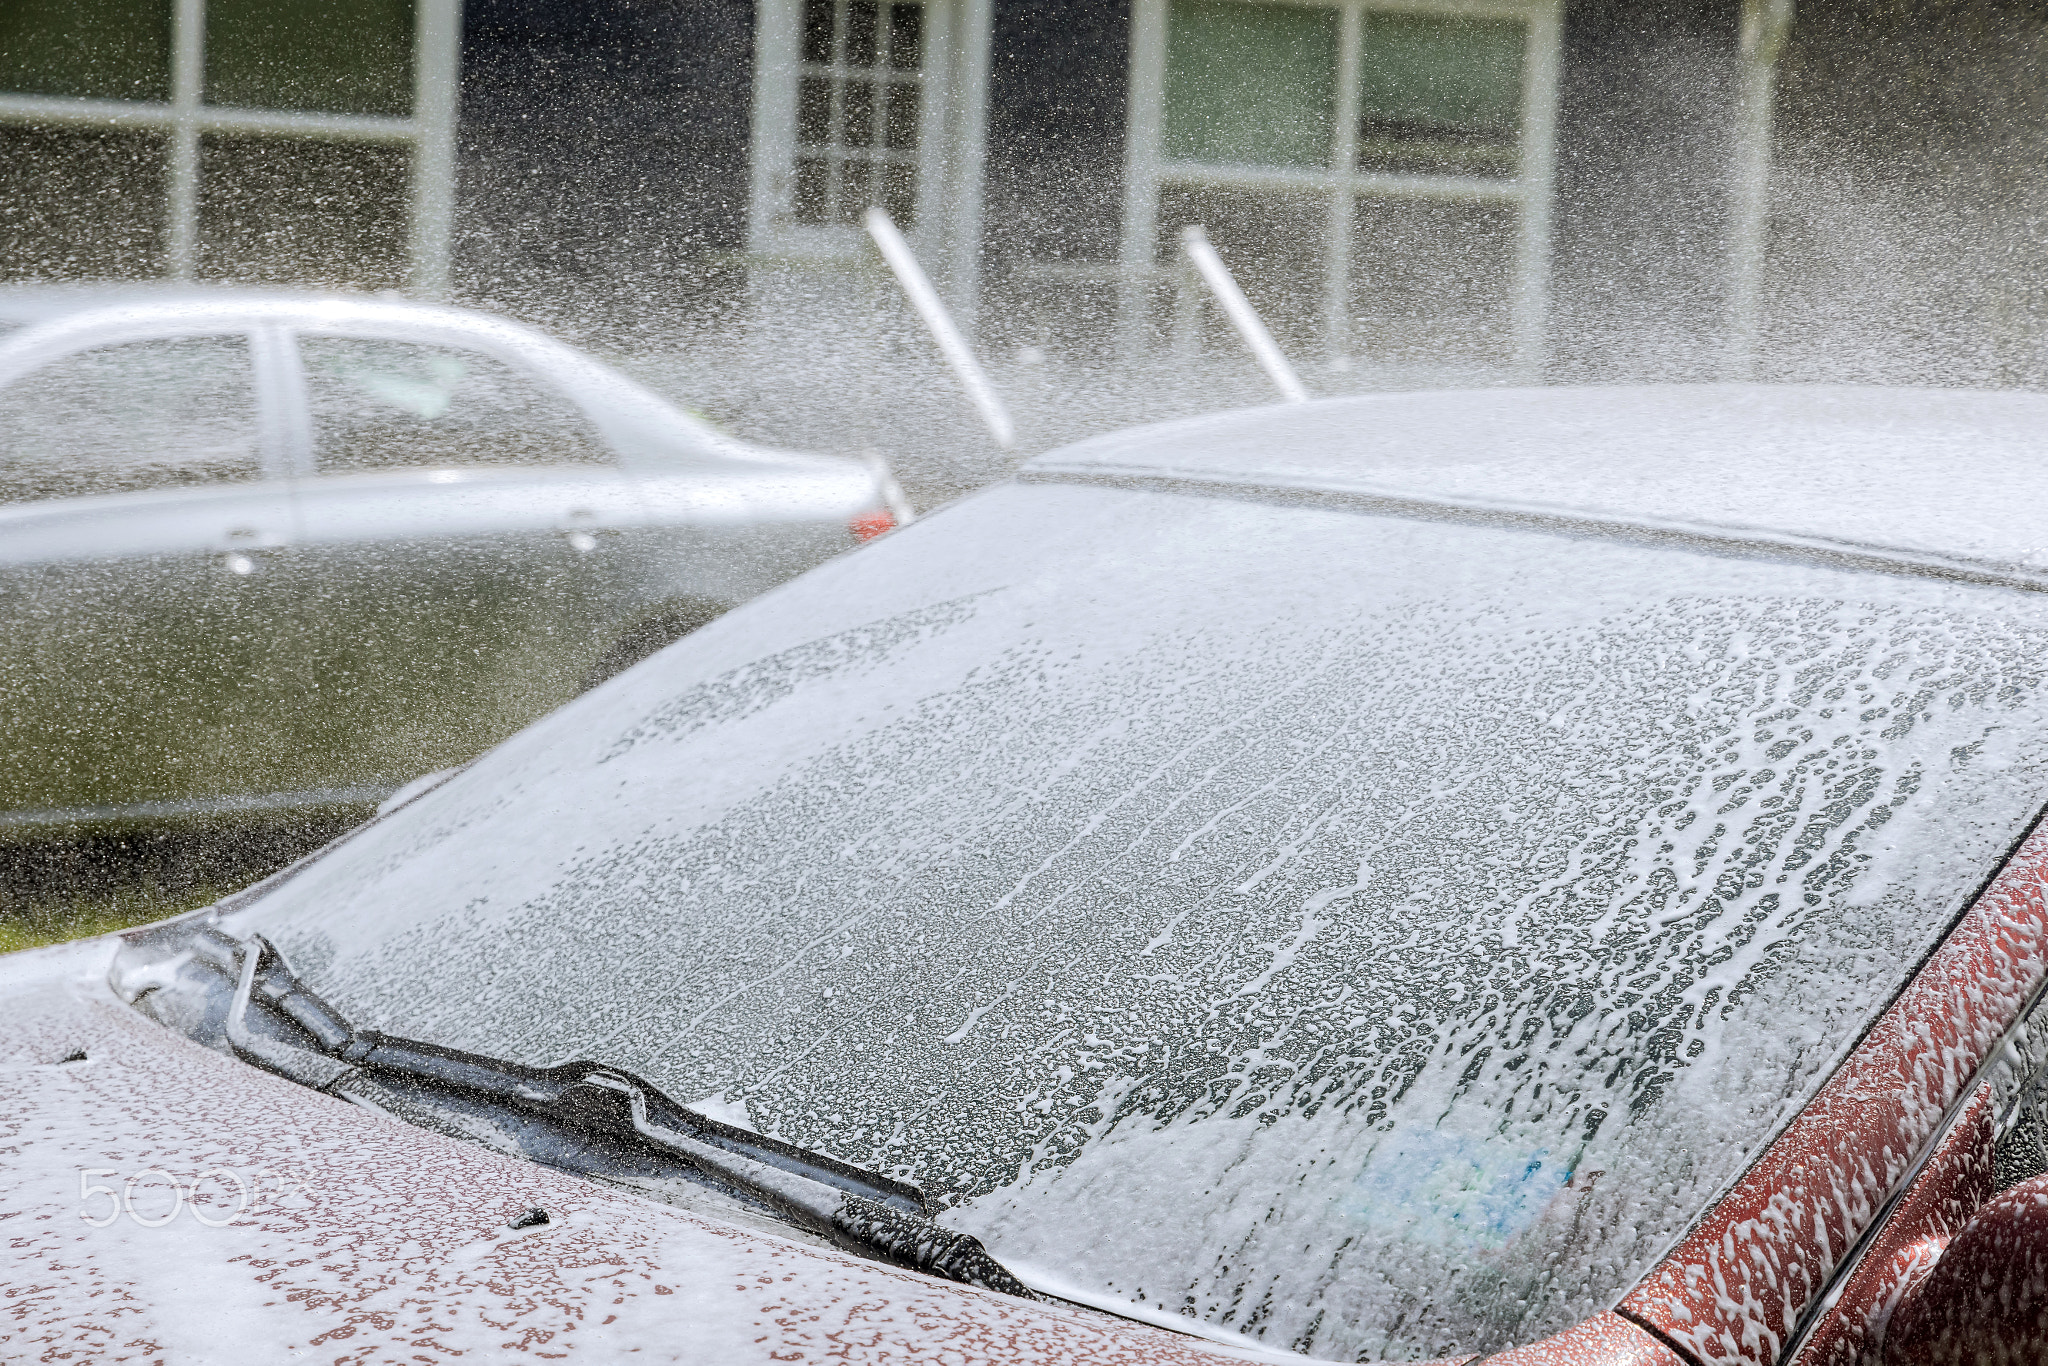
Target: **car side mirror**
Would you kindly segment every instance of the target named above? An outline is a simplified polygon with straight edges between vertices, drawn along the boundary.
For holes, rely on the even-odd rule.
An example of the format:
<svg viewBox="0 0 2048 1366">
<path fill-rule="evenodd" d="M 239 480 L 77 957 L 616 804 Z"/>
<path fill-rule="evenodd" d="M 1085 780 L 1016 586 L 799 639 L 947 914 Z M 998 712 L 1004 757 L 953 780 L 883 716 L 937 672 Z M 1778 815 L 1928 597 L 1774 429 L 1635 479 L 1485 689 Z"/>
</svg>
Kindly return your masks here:
<svg viewBox="0 0 2048 1366">
<path fill-rule="evenodd" d="M 1988 1201 L 1951 1241 L 1935 1265 L 1896 1308 L 1885 1333 L 1883 1366 L 2035 1366 L 2048 1360 L 2048 1174 L 2017 1184 Z"/>
</svg>

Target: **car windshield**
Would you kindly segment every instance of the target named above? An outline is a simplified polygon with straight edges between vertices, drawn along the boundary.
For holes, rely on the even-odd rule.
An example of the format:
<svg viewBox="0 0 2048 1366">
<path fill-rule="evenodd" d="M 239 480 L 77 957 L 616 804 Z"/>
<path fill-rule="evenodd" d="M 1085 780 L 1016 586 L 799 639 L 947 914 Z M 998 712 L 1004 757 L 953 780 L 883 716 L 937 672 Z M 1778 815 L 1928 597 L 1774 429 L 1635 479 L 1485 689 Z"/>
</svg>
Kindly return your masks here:
<svg viewBox="0 0 2048 1366">
<path fill-rule="evenodd" d="M 2031 821 L 2048 777 L 2048 594 L 1703 548 L 1167 493 L 1038 484 L 992 490 L 768 596 L 551 716 L 228 920 L 271 937 L 316 989 L 365 1025 L 537 1064 L 586 1056 L 635 1070 L 678 1098 L 923 1187 L 958 1226 L 1038 1286 L 1180 1313 L 1318 1357 L 1415 1359 L 1527 1341 L 1613 1304 L 1816 1089 Z"/>
</svg>

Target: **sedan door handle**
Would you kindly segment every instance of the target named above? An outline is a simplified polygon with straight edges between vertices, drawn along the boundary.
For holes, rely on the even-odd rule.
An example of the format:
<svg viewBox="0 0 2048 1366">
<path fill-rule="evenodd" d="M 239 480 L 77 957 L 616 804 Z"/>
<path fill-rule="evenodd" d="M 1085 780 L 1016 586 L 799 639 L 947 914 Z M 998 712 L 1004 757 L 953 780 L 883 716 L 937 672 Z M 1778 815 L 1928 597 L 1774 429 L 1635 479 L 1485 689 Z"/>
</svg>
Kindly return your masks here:
<svg viewBox="0 0 2048 1366">
<path fill-rule="evenodd" d="M 282 534 L 254 526 L 242 525 L 229 528 L 223 535 L 224 546 L 222 564 L 227 571 L 238 576 L 247 576 L 256 572 L 260 564 L 259 555 L 261 551 L 283 547 L 288 542 Z"/>
<path fill-rule="evenodd" d="M 563 533 L 568 544 L 580 554 L 592 552 L 598 547 L 598 539 L 596 533 L 602 527 L 595 511 L 587 507 L 575 507 L 570 509 L 562 519 Z"/>
</svg>

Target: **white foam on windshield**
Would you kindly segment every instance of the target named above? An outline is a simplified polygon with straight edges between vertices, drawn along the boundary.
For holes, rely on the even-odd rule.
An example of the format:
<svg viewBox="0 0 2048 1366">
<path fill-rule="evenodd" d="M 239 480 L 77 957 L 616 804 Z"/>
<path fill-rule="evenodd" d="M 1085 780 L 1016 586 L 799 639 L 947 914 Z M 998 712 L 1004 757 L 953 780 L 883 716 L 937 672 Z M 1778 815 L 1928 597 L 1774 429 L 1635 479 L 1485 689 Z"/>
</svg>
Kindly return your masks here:
<svg viewBox="0 0 2048 1366">
<path fill-rule="evenodd" d="M 285 885 L 235 924 L 271 934 L 312 983 L 363 1024 L 535 1063 L 591 1056 L 640 1072 L 675 1096 L 720 1095 L 767 1131 L 918 1182 L 993 1249 L 1087 1286 L 1320 1356 L 1418 1358 L 1524 1342 L 1612 1304 L 1819 1083 L 2032 817 L 2048 763 L 2040 688 L 2048 599 L 2033 593 L 1514 531 L 1167 495 L 1039 486 L 993 492 L 781 590 L 541 723 Z"/>
</svg>

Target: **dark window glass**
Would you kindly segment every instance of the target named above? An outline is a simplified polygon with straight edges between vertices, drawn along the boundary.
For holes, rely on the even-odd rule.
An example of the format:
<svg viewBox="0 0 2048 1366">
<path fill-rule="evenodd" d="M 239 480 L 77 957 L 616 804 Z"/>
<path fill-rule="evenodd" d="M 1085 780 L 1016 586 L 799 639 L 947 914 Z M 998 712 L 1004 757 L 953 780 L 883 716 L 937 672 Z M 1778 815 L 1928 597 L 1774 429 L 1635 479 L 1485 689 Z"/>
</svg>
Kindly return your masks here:
<svg viewBox="0 0 2048 1366">
<path fill-rule="evenodd" d="M 824 146 L 830 142 L 832 81 L 822 78 L 807 77 L 800 80 L 798 106 L 797 139 L 800 144 L 808 146 Z"/>
<path fill-rule="evenodd" d="M 875 66 L 877 57 L 878 10 L 874 0 L 853 0 L 847 5 L 845 61 L 848 66 L 862 68 Z"/>
<path fill-rule="evenodd" d="M 0 125 L 0 278 L 53 279 L 144 277 L 160 274 L 165 269 L 166 179 L 166 139 L 159 134 Z"/>
<path fill-rule="evenodd" d="M 209 103 L 234 106 L 402 116 L 412 111 L 413 0 L 207 0 L 205 98 Z"/>
<path fill-rule="evenodd" d="M 1507 18 L 1365 14 L 1360 74 L 1359 161 L 1362 168 L 1413 172 L 1506 175 L 1515 173 L 1526 31 L 1523 23 Z"/>
<path fill-rule="evenodd" d="M 309 336 L 300 341 L 314 431 L 316 468 L 322 473 L 430 466 L 525 466 L 608 463 L 610 456 L 583 414 L 559 393 L 498 361 L 471 351 L 394 340 Z"/>
<path fill-rule="evenodd" d="M 2037 1070 L 2030 1078 L 2021 1079 L 2009 1114 L 2004 1117 L 1994 1151 L 1994 1179 L 1999 1191 L 2048 1173 L 2048 1071 Z M 2027 1030 L 2036 1055 L 2040 1054 L 2041 1035 L 2048 1022 L 2038 1008 Z M 2040 1062 L 2039 1056 L 2029 1061 Z"/>
<path fill-rule="evenodd" d="M 0 7 L 0 91 L 42 95 L 157 101 L 170 99 L 170 0 L 6 0 Z"/>
<path fill-rule="evenodd" d="M 407 270 L 408 153 L 400 147 L 262 138 L 209 137 L 202 139 L 199 220 L 200 273 L 210 278 L 301 283 L 313 282 L 371 288 L 401 286 Z"/>
<path fill-rule="evenodd" d="M 890 150 L 913 149 L 917 146 L 921 91 L 918 85 L 906 83 L 896 83 L 886 87 L 887 106 L 885 144 Z"/>
<path fill-rule="evenodd" d="M 916 201 L 917 172 L 914 166 L 890 165 L 883 168 L 883 189 L 880 197 L 882 206 L 899 227 L 908 227 L 914 222 Z"/>
<path fill-rule="evenodd" d="M 900 3 L 889 6 L 889 65 L 900 70 L 915 70 L 921 66 L 922 29 L 922 8 L 918 5 Z"/>
<path fill-rule="evenodd" d="M 808 63 L 826 64 L 831 63 L 834 33 L 834 0 L 807 0 L 804 10 L 802 46 L 802 60 Z"/>
<path fill-rule="evenodd" d="M 870 183 L 873 165 L 865 160 L 854 159 L 844 162 L 841 169 L 842 179 L 838 213 L 834 216 L 838 221 L 848 223 L 856 221 L 862 211 L 871 204 Z"/>
<path fill-rule="evenodd" d="M 1164 148 L 1170 158 L 1207 162 L 1287 166 L 1328 166 L 1331 155 L 1337 60 L 1337 19 L 1334 10 L 1308 6 L 1248 4 L 1235 0 L 1171 0 L 1164 105 Z"/>
<path fill-rule="evenodd" d="M 865 148 L 873 144 L 873 118 L 874 88 L 865 82 L 853 81 L 846 84 L 843 95 L 842 145 L 852 148 Z"/>
<path fill-rule="evenodd" d="M 795 171 L 794 208 L 796 218 L 801 222 L 818 223 L 825 221 L 829 209 L 830 191 L 830 169 L 828 160 L 816 157 L 802 157 L 797 160 Z"/>
<path fill-rule="evenodd" d="M 15 502 L 183 485 L 253 480 L 261 475 L 259 436 L 250 359 L 243 337 L 156 338 L 67 355 L 0 390 L 0 501 Z"/>
</svg>

